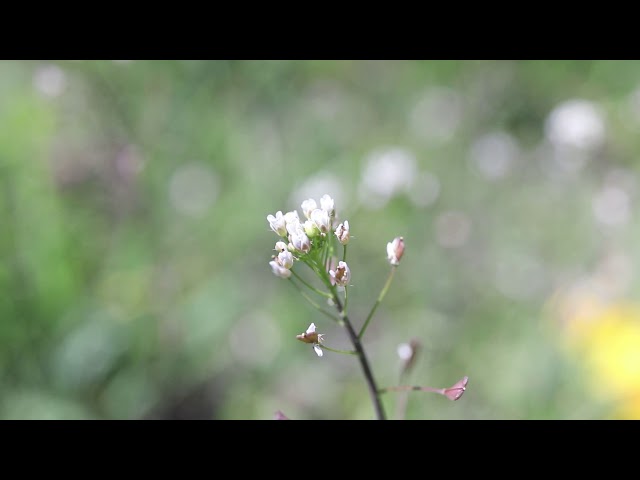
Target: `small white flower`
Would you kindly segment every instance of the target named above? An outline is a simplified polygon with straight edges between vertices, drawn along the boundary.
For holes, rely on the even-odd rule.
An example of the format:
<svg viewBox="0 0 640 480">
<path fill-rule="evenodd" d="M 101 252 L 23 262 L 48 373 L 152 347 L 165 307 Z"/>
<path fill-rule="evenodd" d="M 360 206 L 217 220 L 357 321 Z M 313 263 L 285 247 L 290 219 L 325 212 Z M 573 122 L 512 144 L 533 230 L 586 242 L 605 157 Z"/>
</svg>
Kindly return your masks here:
<svg viewBox="0 0 640 480">
<path fill-rule="evenodd" d="M 280 210 L 274 216 L 270 214 L 266 217 L 269 223 L 272 230 L 280 236 L 286 236 L 287 232 L 285 224 L 285 218 Z"/>
<path fill-rule="evenodd" d="M 282 252 L 283 250 L 287 250 L 287 245 L 286 243 L 282 241 L 278 241 L 275 245 L 275 250 L 279 252 Z"/>
<path fill-rule="evenodd" d="M 304 201 L 303 201 L 301 205 L 301 207 L 306 218 L 309 219 L 312 211 L 316 209 L 317 207 L 316 201 L 313 199 L 308 199 Z"/>
<path fill-rule="evenodd" d="M 304 253 L 308 253 L 311 249 L 311 245 L 309 237 L 305 233 L 301 226 L 299 228 L 290 233 L 289 239 L 295 250 L 300 251 Z"/>
<path fill-rule="evenodd" d="M 346 262 L 340 261 L 335 271 L 330 269 L 329 273 L 331 278 L 332 278 L 336 285 L 341 286 L 347 286 L 350 280 L 350 270 Z"/>
<path fill-rule="evenodd" d="M 309 343 L 313 345 L 314 350 L 319 357 L 323 357 L 323 351 L 320 345 L 324 339 L 324 334 L 317 333 L 315 324 L 311 323 L 307 330 L 302 334 L 296 336 L 297 339 L 305 343 Z"/>
<path fill-rule="evenodd" d="M 399 265 L 399 263 L 404 251 L 404 244 L 403 237 L 396 237 L 392 242 L 387 243 L 387 253 L 390 264 L 395 266 Z"/>
<path fill-rule="evenodd" d="M 291 269 L 294 261 L 292 253 L 287 250 L 282 250 L 278 255 L 277 260 L 279 264 L 283 267 L 287 269 Z"/>
<path fill-rule="evenodd" d="M 316 209 L 311 212 L 310 219 L 316 224 L 319 230 L 323 233 L 328 233 L 330 226 L 330 218 L 328 212 L 322 209 Z"/>
<path fill-rule="evenodd" d="M 345 220 L 343 224 L 342 222 L 335 230 L 335 234 L 339 241 L 342 245 L 346 245 L 349 243 L 350 237 L 349 222 Z"/>
<path fill-rule="evenodd" d="M 321 197 L 320 201 L 321 209 L 327 212 L 330 216 L 333 215 L 334 211 L 334 201 L 332 197 L 331 197 L 327 194 L 326 194 Z"/>
<path fill-rule="evenodd" d="M 317 236 L 320 232 L 319 228 L 317 227 L 316 223 L 311 220 L 308 220 L 304 222 L 303 227 L 304 231 L 307 235 L 309 238 L 313 238 Z"/>
<path fill-rule="evenodd" d="M 283 267 L 277 262 L 273 260 L 268 263 L 271 267 L 273 272 L 277 277 L 284 278 L 289 278 L 291 275 L 291 271 Z"/>
<path fill-rule="evenodd" d="M 299 217 L 298 213 L 296 210 L 288 212 L 284 215 L 285 220 L 287 227 L 290 223 L 291 224 L 295 225 L 299 223 Z"/>
</svg>

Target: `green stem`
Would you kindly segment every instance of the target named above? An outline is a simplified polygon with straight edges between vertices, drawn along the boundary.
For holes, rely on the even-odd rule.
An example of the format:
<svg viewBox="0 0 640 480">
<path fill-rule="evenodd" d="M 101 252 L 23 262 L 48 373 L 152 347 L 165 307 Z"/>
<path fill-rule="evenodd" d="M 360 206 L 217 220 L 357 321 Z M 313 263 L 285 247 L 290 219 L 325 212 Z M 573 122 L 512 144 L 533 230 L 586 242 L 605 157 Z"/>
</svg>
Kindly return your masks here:
<svg viewBox="0 0 640 480">
<path fill-rule="evenodd" d="M 292 269 L 290 270 L 292 274 L 302 283 L 310 289 L 316 293 L 327 298 L 331 298 L 331 294 L 322 291 L 314 287 L 308 283 L 301 277 Z"/>
<path fill-rule="evenodd" d="M 347 245 L 343 245 L 343 256 L 342 261 L 346 262 Z"/>
<path fill-rule="evenodd" d="M 378 298 L 375 303 L 359 333 L 357 338 L 361 339 L 370 321 L 378 306 L 381 302 L 390 286 L 397 266 L 392 266 L 389 275 L 385 284 L 380 293 Z"/>
<path fill-rule="evenodd" d="M 345 314 L 347 313 L 348 303 L 348 286 L 345 286 L 344 289 L 344 294 L 345 298 L 344 303 L 344 310 Z"/>
<path fill-rule="evenodd" d="M 421 391 L 437 393 L 444 395 L 446 389 L 440 388 L 429 387 L 419 386 L 395 386 L 393 387 L 389 387 L 383 388 L 378 390 L 378 393 L 382 394 L 383 393 L 395 391 Z"/>
<path fill-rule="evenodd" d="M 309 303 L 319 311 L 333 320 L 340 324 L 343 322 L 338 318 L 329 312 L 325 310 L 319 305 L 300 288 L 300 286 L 295 283 L 292 278 L 288 279 Z"/>
<path fill-rule="evenodd" d="M 323 344 L 319 344 L 321 348 L 325 349 L 332 352 L 343 354 L 354 355 L 358 355 L 357 351 L 333 349 Z"/>
</svg>

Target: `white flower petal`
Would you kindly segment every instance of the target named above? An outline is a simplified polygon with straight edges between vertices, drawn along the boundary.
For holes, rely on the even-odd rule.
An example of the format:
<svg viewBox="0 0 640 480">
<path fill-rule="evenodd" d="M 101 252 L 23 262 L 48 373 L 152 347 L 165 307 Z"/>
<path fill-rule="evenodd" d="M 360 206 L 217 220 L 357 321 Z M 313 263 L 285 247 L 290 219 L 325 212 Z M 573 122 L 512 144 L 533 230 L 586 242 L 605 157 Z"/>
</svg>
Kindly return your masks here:
<svg viewBox="0 0 640 480">
<path fill-rule="evenodd" d="M 311 323 L 306 332 L 308 334 L 310 334 L 315 333 L 316 329 L 316 327 L 314 323 Z"/>
<path fill-rule="evenodd" d="M 321 357 L 323 356 L 323 351 L 321 347 L 317 344 L 314 344 L 313 348 L 318 356 Z"/>
</svg>

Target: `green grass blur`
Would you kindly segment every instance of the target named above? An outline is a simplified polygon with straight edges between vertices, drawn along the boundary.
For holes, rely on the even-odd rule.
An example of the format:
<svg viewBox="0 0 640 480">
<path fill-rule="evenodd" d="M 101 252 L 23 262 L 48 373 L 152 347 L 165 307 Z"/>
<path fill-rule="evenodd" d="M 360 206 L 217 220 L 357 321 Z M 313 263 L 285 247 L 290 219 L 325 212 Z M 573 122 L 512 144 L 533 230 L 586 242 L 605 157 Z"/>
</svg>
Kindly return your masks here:
<svg viewBox="0 0 640 480">
<path fill-rule="evenodd" d="M 369 419 L 374 412 L 356 359 L 327 352 L 322 359 L 294 338 L 314 321 L 332 348 L 350 348 L 346 334 L 307 304 L 289 283 L 274 276 L 268 265 L 276 239 L 265 216 L 298 209 L 302 200 L 327 193 L 335 198 L 338 214 L 352 225 L 348 259 L 352 274 L 349 304 L 353 323 L 361 325 L 387 277 L 386 243 L 402 234 L 407 249 L 394 281 L 363 339 L 379 386 L 397 385 L 400 368 L 397 345 L 417 338 L 423 347 L 407 382 L 446 388 L 468 374 L 468 390 L 457 403 L 435 394 L 414 392 L 408 397 L 407 419 L 536 419 L 609 418 L 618 406 L 593 386 L 587 358 L 566 346 L 566 320 L 549 305 L 586 282 L 610 303 L 635 301 L 640 286 L 634 267 L 640 262 L 637 175 L 640 159 L 640 61 L 2 61 L 0 71 L 0 418 L 91 419 L 270 419 L 278 409 L 296 419 Z M 385 394 L 387 414 L 394 418 L 399 394 Z"/>
</svg>

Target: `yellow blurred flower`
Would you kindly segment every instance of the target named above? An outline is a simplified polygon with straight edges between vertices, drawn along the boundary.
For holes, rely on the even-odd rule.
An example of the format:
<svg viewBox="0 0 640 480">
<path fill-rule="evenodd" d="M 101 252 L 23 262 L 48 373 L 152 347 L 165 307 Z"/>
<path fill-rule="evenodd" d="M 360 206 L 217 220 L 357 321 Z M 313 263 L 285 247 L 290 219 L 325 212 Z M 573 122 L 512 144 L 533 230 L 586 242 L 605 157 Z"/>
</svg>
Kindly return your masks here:
<svg viewBox="0 0 640 480">
<path fill-rule="evenodd" d="M 611 418 L 628 419 L 640 419 L 640 304 L 628 301 L 606 301 L 598 296 L 583 292 L 566 296 L 556 305 L 561 308 L 557 311 L 565 322 L 564 340 L 570 352 L 580 357 L 590 375 L 591 387 L 604 398 L 613 401 L 615 406 Z"/>
</svg>

